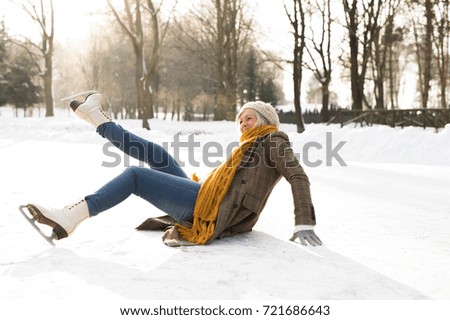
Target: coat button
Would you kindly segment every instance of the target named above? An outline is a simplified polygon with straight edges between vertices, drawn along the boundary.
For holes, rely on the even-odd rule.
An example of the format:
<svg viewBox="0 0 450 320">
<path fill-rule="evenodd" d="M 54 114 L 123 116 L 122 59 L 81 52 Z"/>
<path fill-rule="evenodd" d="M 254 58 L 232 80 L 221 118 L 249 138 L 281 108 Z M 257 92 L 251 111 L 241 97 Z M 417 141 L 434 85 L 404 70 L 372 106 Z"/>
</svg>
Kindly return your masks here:
<svg viewBox="0 0 450 320">
<path fill-rule="evenodd" d="M 233 206 L 234 208 L 238 208 L 239 206 L 236 202 Z"/>
<path fill-rule="evenodd" d="M 246 181 L 245 180 L 241 180 L 241 184 L 246 184 Z"/>
</svg>

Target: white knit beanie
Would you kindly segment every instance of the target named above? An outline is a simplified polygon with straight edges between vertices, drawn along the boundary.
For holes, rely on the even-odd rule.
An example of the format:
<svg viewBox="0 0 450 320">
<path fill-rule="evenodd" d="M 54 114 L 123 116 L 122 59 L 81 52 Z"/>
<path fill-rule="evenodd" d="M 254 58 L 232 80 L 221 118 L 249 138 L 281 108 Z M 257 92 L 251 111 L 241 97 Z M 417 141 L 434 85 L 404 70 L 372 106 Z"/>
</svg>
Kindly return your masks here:
<svg viewBox="0 0 450 320">
<path fill-rule="evenodd" d="M 240 117 L 243 112 L 248 109 L 251 109 L 257 112 L 261 115 L 268 120 L 269 124 L 273 125 L 278 127 L 280 123 L 279 120 L 278 114 L 276 113 L 275 108 L 271 105 L 267 103 L 260 101 L 252 101 L 254 102 L 249 102 L 243 105 L 239 111 L 236 117 L 236 120 Z"/>
</svg>

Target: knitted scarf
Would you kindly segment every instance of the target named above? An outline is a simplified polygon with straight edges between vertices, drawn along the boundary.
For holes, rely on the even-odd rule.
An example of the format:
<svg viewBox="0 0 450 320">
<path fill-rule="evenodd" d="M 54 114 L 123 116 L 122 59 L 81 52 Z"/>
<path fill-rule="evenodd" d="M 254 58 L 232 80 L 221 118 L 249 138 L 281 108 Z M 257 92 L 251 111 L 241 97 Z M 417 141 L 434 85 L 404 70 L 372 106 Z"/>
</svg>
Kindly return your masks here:
<svg viewBox="0 0 450 320">
<path fill-rule="evenodd" d="M 228 190 L 237 169 L 245 153 L 253 144 L 258 137 L 264 136 L 270 133 L 277 131 L 277 127 L 268 125 L 251 128 L 241 135 L 239 147 L 235 149 L 227 160 L 211 172 L 201 186 L 196 201 L 193 214 L 193 223 L 191 228 L 180 225 L 176 226 L 182 238 L 190 242 L 201 244 L 205 244 L 213 235 L 215 228 L 215 223 L 220 204 Z"/>
</svg>

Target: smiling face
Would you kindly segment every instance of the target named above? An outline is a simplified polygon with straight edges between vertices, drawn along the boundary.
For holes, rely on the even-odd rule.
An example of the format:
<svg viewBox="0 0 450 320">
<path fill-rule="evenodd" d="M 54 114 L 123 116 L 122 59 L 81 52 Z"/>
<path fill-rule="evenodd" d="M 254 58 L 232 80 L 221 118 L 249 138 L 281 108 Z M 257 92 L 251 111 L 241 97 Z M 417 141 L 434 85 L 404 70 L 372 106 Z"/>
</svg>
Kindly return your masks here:
<svg viewBox="0 0 450 320">
<path fill-rule="evenodd" d="M 257 117 L 255 111 L 251 109 L 248 109 L 244 110 L 240 116 L 239 115 L 238 121 L 240 128 L 241 133 L 243 133 L 247 130 L 254 127 L 257 121 Z"/>
</svg>

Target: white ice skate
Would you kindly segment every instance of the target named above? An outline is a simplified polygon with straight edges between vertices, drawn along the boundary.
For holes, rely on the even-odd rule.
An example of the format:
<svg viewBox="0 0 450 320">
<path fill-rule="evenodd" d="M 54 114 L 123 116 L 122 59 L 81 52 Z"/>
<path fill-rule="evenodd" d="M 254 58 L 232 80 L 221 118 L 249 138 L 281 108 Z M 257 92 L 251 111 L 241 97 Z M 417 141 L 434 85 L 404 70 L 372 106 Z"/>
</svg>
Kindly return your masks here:
<svg viewBox="0 0 450 320">
<path fill-rule="evenodd" d="M 46 208 L 40 205 L 34 204 L 23 205 L 18 208 L 22 214 L 27 220 L 39 233 L 39 234 L 51 244 L 54 245 L 53 240 L 59 240 L 68 237 L 76 228 L 81 222 L 89 217 L 89 213 L 87 204 L 84 199 L 74 204 L 61 209 Z M 36 222 L 52 228 L 52 234 L 50 235 L 46 234 L 36 223 Z"/>
<path fill-rule="evenodd" d="M 99 93 L 98 91 L 94 90 L 87 90 L 89 91 L 85 91 L 74 94 L 73 95 L 62 98 L 61 101 L 68 102 L 70 103 L 78 98 L 83 98 L 83 101 L 90 95 L 92 94 Z"/>
<path fill-rule="evenodd" d="M 105 113 L 101 107 L 102 96 L 99 92 L 94 90 L 82 92 L 62 99 L 64 101 L 70 102 L 70 106 L 77 116 L 78 116 L 92 125 L 96 128 L 100 125 L 106 122 L 110 122 L 111 118 Z M 80 98 L 83 97 L 83 100 L 79 100 L 76 98 Z"/>
</svg>

